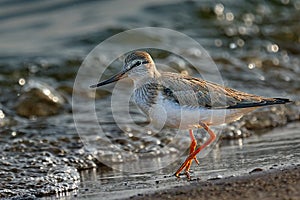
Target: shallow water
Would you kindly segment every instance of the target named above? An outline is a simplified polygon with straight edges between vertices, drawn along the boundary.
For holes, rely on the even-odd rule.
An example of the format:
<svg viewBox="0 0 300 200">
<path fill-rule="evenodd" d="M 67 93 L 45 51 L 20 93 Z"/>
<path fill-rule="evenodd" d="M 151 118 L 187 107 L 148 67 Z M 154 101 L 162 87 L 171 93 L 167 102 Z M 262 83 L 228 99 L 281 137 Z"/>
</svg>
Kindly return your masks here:
<svg viewBox="0 0 300 200">
<path fill-rule="evenodd" d="M 213 150 L 207 157 L 200 159 L 200 166 L 192 165 L 192 181 L 187 181 L 184 175 L 180 180 L 172 175 L 179 165 L 181 159 L 165 168 L 156 172 L 146 173 L 126 173 L 109 169 L 98 169 L 81 172 L 81 182 L 78 190 L 69 193 L 68 196 L 71 198 L 75 197 L 79 199 L 98 199 L 99 197 L 113 199 L 122 199 L 137 195 L 186 185 L 193 184 L 199 181 L 211 180 L 243 175 L 262 171 L 266 171 L 270 169 L 281 169 L 293 165 L 295 166 L 300 164 L 300 157 L 299 146 L 300 142 L 299 131 L 300 123 L 292 123 L 284 127 L 277 128 L 263 135 L 232 141 L 224 141 Z M 140 158 L 139 162 L 147 165 L 152 162 L 157 162 L 157 157 L 150 160 Z"/>
<path fill-rule="evenodd" d="M 113 116 L 111 112 L 122 112 L 122 101 L 117 101 L 117 106 L 111 106 L 112 86 L 94 92 L 89 90 L 90 80 L 83 80 L 75 95 L 82 104 L 76 104 L 75 108 L 71 106 L 74 81 L 81 64 L 88 53 L 98 44 L 109 37 L 122 31 L 134 28 L 150 26 L 169 28 L 186 34 L 200 43 L 208 52 L 217 65 L 225 85 L 249 92 L 266 96 L 287 97 L 299 102 L 300 86 L 300 55 L 299 35 L 300 1 L 246 1 L 243 6 L 233 1 L 212 2 L 208 1 L 163 2 L 157 1 L 137 1 L 133 4 L 126 1 L 45 2 L 29 1 L 1 1 L 0 6 L 0 88 L 0 158 L 0 197 L 65 196 L 71 198 L 75 195 L 85 198 L 95 198 L 99 195 L 114 199 L 125 192 L 127 196 L 156 188 L 156 180 L 161 188 L 188 183 L 184 181 L 168 183 L 174 177 L 169 177 L 180 163 L 179 161 L 166 167 L 167 163 L 183 156 L 184 149 L 189 143 L 188 133 L 165 130 L 161 134 L 147 131 L 143 126 L 147 125 L 147 120 L 137 109 L 134 104 L 130 104 L 130 115 L 136 124 L 126 118 Z M 193 176 L 205 179 L 220 175 L 225 176 L 247 173 L 254 168 L 267 168 L 275 164 L 278 158 L 286 158 L 281 161 L 284 165 L 297 164 L 297 147 L 299 124 L 288 124 L 299 119 L 300 108 L 299 103 L 284 106 L 263 108 L 247 116 L 240 121 L 223 127 L 218 133 L 228 140 L 212 150 L 195 171 Z M 198 77 L 197 71 L 187 62 L 167 52 L 152 50 L 151 52 L 160 70 L 185 72 Z M 117 46 L 121 50 L 140 44 L 142 40 L 133 37 L 108 47 L 106 53 L 99 55 L 99 63 L 111 63 L 109 68 L 104 70 L 100 64 L 94 72 L 105 71 L 105 78 L 118 71 L 122 64 L 120 59 L 106 61 Z M 183 51 L 183 43 L 173 40 L 173 51 L 181 53 L 187 58 L 197 61 L 201 58 L 193 48 Z M 95 102 L 97 116 L 103 131 L 99 135 L 99 125 L 91 122 L 91 114 L 85 102 Z M 73 118 L 73 112 L 79 113 L 80 122 L 76 129 Z M 198 64 L 204 74 L 211 67 L 202 62 Z M 196 135 L 201 142 L 206 136 L 201 130 Z M 105 167 L 103 163 L 115 168 L 130 172 L 121 172 Z M 133 85 L 125 80 L 122 86 L 128 89 Z M 161 43 L 167 43 L 169 38 L 162 37 L 157 40 Z M 244 140 L 231 140 L 244 137 L 250 137 Z M 284 128 L 271 129 L 284 124 Z M 280 154 L 272 156 L 274 149 Z M 116 9 L 116 4 L 121 5 L 122 9 Z M 113 197 L 111 191 L 119 191 Z M 112 152 L 117 147 L 119 152 Z M 159 171 L 154 171 L 158 168 L 164 168 Z M 118 119 L 121 126 L 116 125 Z M 153 39 L 155 34 L 148 36 Z M 233 164 L 238 160 L 239 164 Z"/>
</svg>

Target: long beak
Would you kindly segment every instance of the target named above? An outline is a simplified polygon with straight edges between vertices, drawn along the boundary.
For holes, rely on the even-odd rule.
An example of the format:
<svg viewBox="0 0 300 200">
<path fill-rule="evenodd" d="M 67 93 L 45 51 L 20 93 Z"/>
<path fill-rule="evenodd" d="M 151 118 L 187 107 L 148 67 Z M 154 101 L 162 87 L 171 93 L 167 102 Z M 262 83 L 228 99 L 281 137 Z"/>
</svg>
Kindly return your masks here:
<svg viewBox="0 0 300 200">
<path fill-rule="evenodd" d="M 98 83 L 90 86 L 90 88 L 94 88 L 102 86 L 107 84 L 112 83 L 127 77 L 126 71 L 125 70 L 120 72 L 108 79 Z"/>
</svg>

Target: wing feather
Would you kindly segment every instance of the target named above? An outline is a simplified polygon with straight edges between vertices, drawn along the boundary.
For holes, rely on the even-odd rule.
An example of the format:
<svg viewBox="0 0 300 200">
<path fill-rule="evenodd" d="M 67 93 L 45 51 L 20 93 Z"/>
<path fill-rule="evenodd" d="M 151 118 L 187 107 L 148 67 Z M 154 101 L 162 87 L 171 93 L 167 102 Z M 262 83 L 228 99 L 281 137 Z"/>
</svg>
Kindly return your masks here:
<svg viewBox="0 0 300 200">
<path fill-rule="evenodd" d="M 174 73 L 164 72 L 159 79 L 159 84 L 164 88 L 165 94 L 169 99 L 178 102 L 181 106 L 196 107 L 202 107 L 214 109 L 227 109 L 244 108 L 262 106 L 276 104 L 283 104 L 291 101 L 287 99 L 281 98 L 266 98 L 261 96 L 250 94 L 236 90 L 231 88 L 225 87 L 215 83 L 210 82 L 197 78 L 185 75 L 176 74 Z"/>
</svg>

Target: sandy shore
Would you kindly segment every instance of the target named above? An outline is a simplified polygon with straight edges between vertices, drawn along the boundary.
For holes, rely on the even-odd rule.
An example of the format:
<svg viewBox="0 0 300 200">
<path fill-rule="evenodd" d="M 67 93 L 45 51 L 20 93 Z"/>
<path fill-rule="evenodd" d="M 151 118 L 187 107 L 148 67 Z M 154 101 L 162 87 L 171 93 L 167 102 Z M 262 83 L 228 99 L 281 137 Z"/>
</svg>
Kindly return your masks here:
<svg viewBox="0 0 300 200">
<path fill-rule="evenodd" d="M 182 186 L 167 190 L 154 192 L 155 193 L 142 194 L 129 198 L 132 199 L 190 199 L 205 200 L 236 199 L 263 200 L 274 200 L 278 199 L 300 200 L 300 164 L 294 166 L 282 169 L 274 169 L 266 171 L 259 171 L 251 173 L 249 175 L 204 181 L 198 180 L 192 180 L 190 186 Z"/>
</svg>

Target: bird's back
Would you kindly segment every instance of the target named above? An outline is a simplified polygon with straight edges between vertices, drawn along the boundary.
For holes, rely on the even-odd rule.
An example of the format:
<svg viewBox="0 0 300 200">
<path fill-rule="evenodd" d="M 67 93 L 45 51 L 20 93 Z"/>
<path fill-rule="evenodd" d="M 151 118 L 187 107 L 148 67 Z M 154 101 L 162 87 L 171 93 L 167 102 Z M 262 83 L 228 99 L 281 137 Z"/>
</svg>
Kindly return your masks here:
<svg viewBox="0 0 300 200">
<path fill-rule="evenodd" d="M 182 106 L 197 107 L 201 107 L 209 109 L 233 109 L 254 107 L 270 105 L 275 104 L 283 104 L 291 101 L 289 99 L 281 98 L 268 98 L 239 91 L 231 88 L 222 86 L 218 84 L 206 81 L 202 79 L 196 78 L 190 76 L 173 73 L 165 72 L 160 75 L 162 76 L 157 80 L 157 84 L 161 85 L 165 92 L 166 98 L 172 99 L 177 102 Z"/>
</svg>

